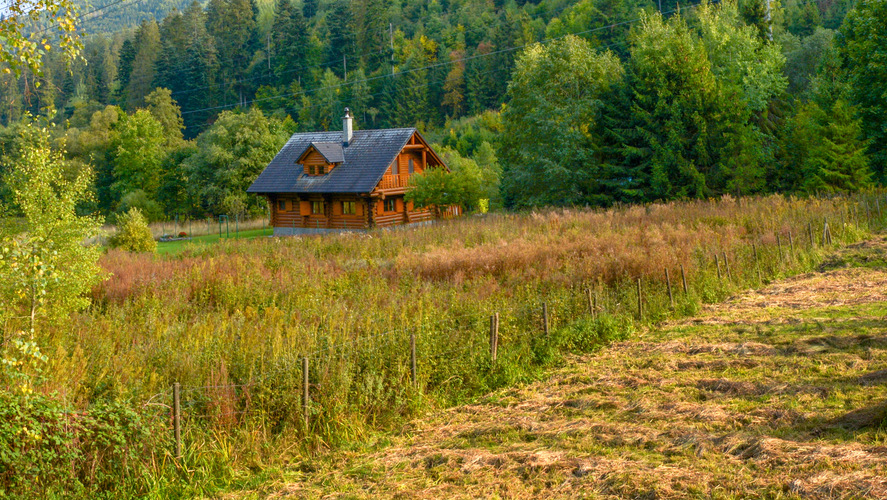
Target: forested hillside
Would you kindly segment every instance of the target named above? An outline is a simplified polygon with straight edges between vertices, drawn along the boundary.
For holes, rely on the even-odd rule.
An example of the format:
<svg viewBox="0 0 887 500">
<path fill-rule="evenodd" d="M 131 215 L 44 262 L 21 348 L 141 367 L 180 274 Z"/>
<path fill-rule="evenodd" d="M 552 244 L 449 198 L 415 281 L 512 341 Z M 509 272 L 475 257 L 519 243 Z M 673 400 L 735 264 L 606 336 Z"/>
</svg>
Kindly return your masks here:
<svg viewBox="0 0 887 500">
<path fill-rule="evenodd" d="M 494 206 L 592 205 L 769 192 L 851 191 L 884 181 L 887 75 L 877 61 L 887 53 L 887 4 L 884 0 L 838 1 L 792 0 L 768 8 L 765 0 L 683 5 L 645 0 L 542 0 L 538 2 L 410 0 L 298 1 L 212 0 L 175 9 L 175 2 L 151 4 L 115 0 L 86 8 L 84 57 L 69 68 L 51 56 L 42 74 L 0 75 L 0 146 L 7 157 L 17 152 L 17 124 L 28 114 L 50 119 L 58 146 L 64 145 L 72 170 L 94 168 L 96 203 L 91 209 L 110 215 L 137 205 L 153 220 L 176 215 L 261 212 L 264 203 L 243 192 L 292 131 L 338 129 L 345 105 L 355 111 L 357 128 L 417 126 L 442 147 L 465 187 L 466 197 L 490 197 Z M 163 18 L 143 20 L 136 29 L 107 30 L 127 23 L 127 12 L 161 12 L 174 8 Z"/>
</svg>

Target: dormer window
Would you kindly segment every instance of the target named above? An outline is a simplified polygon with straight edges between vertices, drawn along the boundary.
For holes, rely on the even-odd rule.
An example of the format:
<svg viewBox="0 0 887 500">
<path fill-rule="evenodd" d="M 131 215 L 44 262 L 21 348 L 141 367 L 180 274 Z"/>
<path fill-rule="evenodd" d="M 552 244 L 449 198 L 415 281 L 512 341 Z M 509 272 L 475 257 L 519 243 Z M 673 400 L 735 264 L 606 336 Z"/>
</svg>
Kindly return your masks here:
<svg viewBox="0 0 887 500">
<path fill-rule="evenodd" d="M 339 164 L 344 162 L 344 151 L 341 143 L 327 143 L 311 142 L 299 156 L 296 163 L 303 167 L 305 175 L 314 176 L 324 175 L 330 172 Z"/>
</svg>

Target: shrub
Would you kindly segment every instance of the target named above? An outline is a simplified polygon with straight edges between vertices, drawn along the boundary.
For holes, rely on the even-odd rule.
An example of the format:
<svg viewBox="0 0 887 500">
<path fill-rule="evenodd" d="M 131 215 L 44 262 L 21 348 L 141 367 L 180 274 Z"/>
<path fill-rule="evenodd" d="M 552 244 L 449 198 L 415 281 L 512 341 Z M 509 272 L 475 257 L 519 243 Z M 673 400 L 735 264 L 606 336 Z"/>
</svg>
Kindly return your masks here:
<svg viewBox="0 0 887 500">
<path fill-rule="evenodd" d="M 143 482 L 145 451 L 158 443 L 151 436 L 163 435 L 159 419 L 146 419 L 123 403 L 99 403 L 84 411 L 74 411 L 51 397 L 35 393 L 26 398 L 0 390 L 0 468 L 0 498 L 94 497 L 97 492 L 111 493 L 111 497 L 128 496 L 123 493 L 144 493 L 145 486 Z"/>
<path fill-rule="evenodd" d="M 178 237 L 182 238 L 187 237 L 187 233 L 183 231 L 178 233 Z"/>
<path fill-rule="evenodd" d="M 131 208 L 129 211 L 118 216 L 118 228 L 117 232 L 110 240 L 110 246 L 134 252 L 154 252 L 156 249 L 156 243 L 147 224 L 147 222 L 138 208 Z"/>
</svg>

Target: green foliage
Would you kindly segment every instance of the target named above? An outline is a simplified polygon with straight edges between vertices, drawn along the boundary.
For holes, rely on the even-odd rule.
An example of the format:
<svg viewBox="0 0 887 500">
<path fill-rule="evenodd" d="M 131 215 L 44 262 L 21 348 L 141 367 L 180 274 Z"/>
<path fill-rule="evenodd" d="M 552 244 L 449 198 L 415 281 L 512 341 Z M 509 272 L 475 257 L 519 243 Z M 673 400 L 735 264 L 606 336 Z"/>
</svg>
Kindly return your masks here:
<svg viewBox="0 0 887 500">
<path fill-rule="evenodd" d="M 102 277 L 97 262 L 101 250 L 96 246 L 86 244 L 86 240 L 97 234 L 100 223 L 99 218 L 78 215 L 78 205 L 90 199 L 92 172 L 88 167 L 72 174 L 67 172 L 62 152 L 53 150 L 49 143 L 49 130 L 29 124 L 21 130 L 22 142 L 27 145 L 17 157 L 11 158 L 11 168 L 5 181 L 12 192 L 13 209 L 23 217 L 25 225 L 24 232 L 11 231 L 0 235 L 0 293 L 6 306 L 0 310 L 4 320 L 27 318 L 30 331 L 34 331 L 41 318 L 59 319 L 86 306 L 90 300 L 84 296 Z"/>
<path fill-rule="evenodd" d="M 463 184 L 463 179 L 443 168 L 431 168 L 420 174 L 415 175 L 410 178 L 411 185 L 405 195 L 405 200 L 412 203 L 419 208 L 430 208 L 434 211 L 435 217 L 439 217 L 442 210 L 449 206 L 465 204 L 477 193 L 473 191 L 466 191 L 465 187 L 472 188 L 477 186 L 473 184 L 468 186 Z"/>
<path fill-rule="evenodd" d="M 887 120 L 887 53 L 887 0 L 860 0 L 850 12 L 841 27 L 838 48 L 843 61 L 851 92 L 851 103 L 857 107 L 861 118 L 865 137 L 869 142 L 870 165 L 880 183 L 887 182 L 887 128 L 884 124 Z"/>
<path fill-rule="evenodd" d="M 624 340 L 634 334 L 634 326 L 630 320 L 623 316 L 615 316 L 607 314 L 601 314 L 593 318 L 583 318 L 569 324 L 554 332 L 555 341 L 561 349 L 571 352 L 590 352 L 612 341 Z"/>
<path fill-rule="evenodd" d="M 138 110 L 132 115 L 122 114 L 111 137 L 109 147 L 112 152 L 113 163 L 112 172 L 114 180 L 110 188 L 118 200 L 128 193 L 141 189 L 151 197 L 156 196 L 160 183 L 161 164 L 166 153 L 164 146 L 166 139 L 163 126 L 148 110 Z"/>
<path fill-rule="evenodd" d="M 12 0 L 4 6 L 2 22 L 0 22 L 0 63 L 3 74 L 13 73 L 18 77 L 25 69 L 36 75 L 43 75 L 45 55 L 54 48 L 61 51 L 67 64 L 77 58 L 83 46 L 78 28 L 79 9 L 73 0 Z M 44 22 L 48 28 L 44 30 L 34 30 L 33 25 Z"/>
<path fill-rule="evenodd" d="M 77 411 L 50 396 L 34 394 L 25 399 L 0 389 L 0 470 L 0 496 L 11 498 L 95 497 L 99 495 L 108 498 L 137 494 L 146 488 L 144 470 L 151 457 L 144 452 L 156 441 L 159 419 L 149 419 L 135 411 L 128 402 L 98 403 L 83 411 Z"/>
<path fill-rule="evenodd" d="M 155 252 L 157 244 L 153 237 L 150 229 L 145 218 L 139 208 L 134 207 L 123 213 L 117 216 L 117 232 L 111 237 L 109 242 L 112 247 L 132 252 Z"/>
<path fill-rule="evenodd" d="M 623 151 L 630 158 L 636 158 L 640 164 L 637 175 L 649 189 L 648 197 L 655 199 L 703 197 L 725 192 L 748 193 L 763 189 L 764 169 L 770 153 L 767 134 L 755 120 L 785 88 L 787 82 L 781 72 L 784 59 L 775 46 L 761 41 L 753 28 L 741 23 L 735 2 L 725 2 L 715 6 L 705 3 L 697 9 L 696 28 L 692 27 L 679 15 L 666 21 L 658 14 L 646 18 L 632 37 L 630 83 L 633 94 L 631 109 L 635 126 Z"/>
<path fill-rule="evenodd" d="M 197 152 L 183 161 L 182 168 L 188 179 L 188 189 L 193 191 L 197 198 L 204 200 L 205 208 L 215 213 L 239 214 L 264 210 L 265 200 L 246 193 L 247 188 L 276 154 L 289 137 L 293 126 L 292 121 L 265 117 L 259 109 L 253 109 L 246 113 L 230 112 L 222 113 L 212 127 L 197 138 Z"/>
<path fill-rule="evenodd" d="M 145 98 L 147 105 L 147 110 L 161 126 L 165 140 L 165 147 L 169 149 L 175 148 L 181 144 L 183 137 L 182 131 L 184 126 L 180 108 L 172 98 L 170 89 L 157 88 Z"/>
<path fill-rule="evenodd" d="M 509 102 L 502 115 L 504 131 L 502 143 L 504 169 L 503 188 L 507 202 L 516 206 L 537 205 L 571 205 L 591 203 L 599 204 L 606 194 L 601 192 L 599 148 L 597 129 L 600 114 L 604 104 L 602 99 L 612 87 L 621 84 L 623 73 L 621 62 L 611 53 L 598 54 L 586 40 L 569 36 L 550 44 L 530 47 L 518 59 L 509 91 Z"/>
<path fill-rule="evenodd" d="M 804 178 L 804 190 L 811 193 L 855 192 L 870 187 L 872 174 L 865 154 L 866 144 L 862 137 L 861 122 L 854 117 L 854 109 L 846 102 L 839 99 L 827 113 L 813 102 L 799 112 L 800 126 L 812 129 L 801 134 L 813 140 L 802 146 L 806 151 L 806 157 L 796 159 L 801 161 Z"/>
<path fill-rule="evenodd" d="M 488 200 L 495 207 L 501 206 L 500 189 L 500 180 L 502 172 L 494 153 L 488 143 L 482 143 L 475 158 L 464 158 L 456 151 L 447 147 L 435 148 L 449 168 L 456 184 L 455 188 L 460 194 L 460 200 L 457 204 L 461 205 L 466 211 L 478 211 L 480 200 Z"/>
</svg>

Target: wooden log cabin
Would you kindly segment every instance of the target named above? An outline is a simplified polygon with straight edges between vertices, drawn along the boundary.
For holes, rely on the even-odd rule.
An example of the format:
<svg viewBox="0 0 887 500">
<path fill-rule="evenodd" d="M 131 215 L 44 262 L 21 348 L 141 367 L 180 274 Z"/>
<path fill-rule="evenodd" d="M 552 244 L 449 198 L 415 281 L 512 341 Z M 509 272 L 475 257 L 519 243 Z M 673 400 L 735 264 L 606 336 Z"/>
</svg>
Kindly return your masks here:
<svg viewBox="0 0 887 500">
<path fill-rule="evenodd" d="M 415 207 L 403 199 L 411 177 L 433 167 L 448 168 L 415 128 L 407 128 L 353 131 L 350 111 L 346 108 L 342 131 L 295 133 L 247 191 L 264 196 L 268 199 L 275 236 L 366 229 L 424 222 L 434 218 L 429 209 Z M 440 213 L 444 218 L 461 215 L 461 207 L 448 207 Z"/>
</svg>

